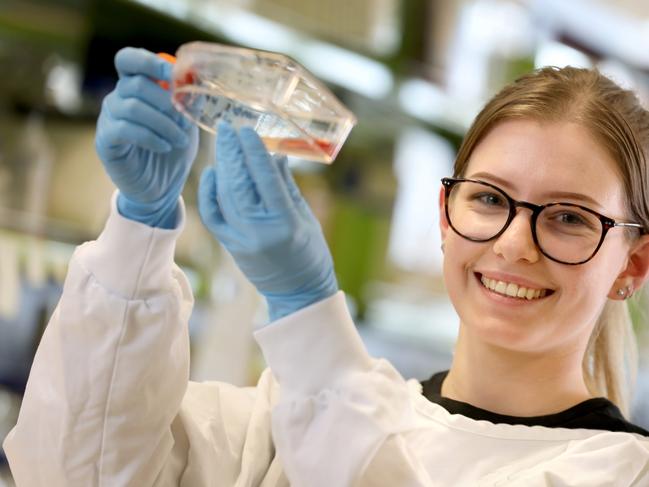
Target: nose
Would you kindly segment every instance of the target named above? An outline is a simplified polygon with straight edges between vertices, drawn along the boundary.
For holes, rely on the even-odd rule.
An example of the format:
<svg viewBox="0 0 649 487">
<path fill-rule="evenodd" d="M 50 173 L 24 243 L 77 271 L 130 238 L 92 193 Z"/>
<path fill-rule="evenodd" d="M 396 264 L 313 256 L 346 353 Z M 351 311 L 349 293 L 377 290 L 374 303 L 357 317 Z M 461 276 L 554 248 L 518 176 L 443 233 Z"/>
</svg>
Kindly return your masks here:
<svg viewBox="0 0 649 487">
<path fill-rule="evenodd" d="M 538 261 L 540 257 L 540 253 L 533 239 L 531 223 L 531 211 L 518 208 L 515 216 L 506 229 L 494 242 L 492 247 L 494 252 L 509 262 L 514 262 L 525 261 L 529 263 L 534 263 Z"/>
</svg>

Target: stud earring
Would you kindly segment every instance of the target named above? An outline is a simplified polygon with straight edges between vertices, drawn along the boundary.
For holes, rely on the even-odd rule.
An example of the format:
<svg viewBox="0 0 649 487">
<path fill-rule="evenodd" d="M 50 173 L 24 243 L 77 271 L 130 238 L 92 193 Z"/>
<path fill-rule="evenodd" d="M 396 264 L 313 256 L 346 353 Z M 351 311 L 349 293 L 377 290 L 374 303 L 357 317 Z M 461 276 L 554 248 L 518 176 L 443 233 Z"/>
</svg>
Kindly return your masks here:
<svg viewBox="0 0 649 487">
<path fill-rule="evenodd" d="M 630 286 L 626 286 L 626 287 L 618 289 L 616 292 L 617 295 L 623 299 L 627 299 L 631 297 L 633 293 L 633 292 Z"/>
</svg>

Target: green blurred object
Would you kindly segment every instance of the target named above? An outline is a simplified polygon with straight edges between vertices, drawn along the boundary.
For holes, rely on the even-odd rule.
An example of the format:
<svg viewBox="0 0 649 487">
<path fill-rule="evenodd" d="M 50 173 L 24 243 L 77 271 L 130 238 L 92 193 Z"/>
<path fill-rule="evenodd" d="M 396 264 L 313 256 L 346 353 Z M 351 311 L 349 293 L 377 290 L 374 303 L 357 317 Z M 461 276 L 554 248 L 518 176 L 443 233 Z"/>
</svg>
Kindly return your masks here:
<svg viewBox="0 0 649 487">
<path fill-rule="evenodd" d="M 508 61 L 504 75 L 507 83 L 512 82 L 516 79 L 523 75 L 531 72 L 535 69 L 534 58 L 533 56 L 526 56 L 524 57 L 512 58 Z"/>
<path fill-rule="evenodd" d="M 355 302 L 358 320 L 362 320 L 366 309 L 365 287 L 368 282 L 381 279 L 386 271 L 386 256 L 396 184 L 393 170 L 394 138 L 396 122 L 388 117 L 374 117 L 360 110 L 355 112 L 363 122 L 356 127 L 333 165 L 324 173 L 332 194 L 326 225 L 326 236 L 331 249 L 340 288 Z"/>
<path fill-rule="evenodd" d="M 340 289 L 353 298 L 357 306 L 357 318 L 363 319 L 367 304 L 364 298 L 364 286 L 370 281 L 380 277 L 384 269 L 386 248 L 389 236 L 390 218 L 382 212 L 362 205 L 350 198 L 337 197 L 332 214 L 329 241 L 339 283 Z"/>
<path fill-rule="evenodd" d="M 641 340 L 645 337 L 649 337 L 649 312 L 648 314 L 649 306 L 648 291 L 643 289 L 631 299 L 627 301 L 627 304 L 635 333 Z"/>
</svg>

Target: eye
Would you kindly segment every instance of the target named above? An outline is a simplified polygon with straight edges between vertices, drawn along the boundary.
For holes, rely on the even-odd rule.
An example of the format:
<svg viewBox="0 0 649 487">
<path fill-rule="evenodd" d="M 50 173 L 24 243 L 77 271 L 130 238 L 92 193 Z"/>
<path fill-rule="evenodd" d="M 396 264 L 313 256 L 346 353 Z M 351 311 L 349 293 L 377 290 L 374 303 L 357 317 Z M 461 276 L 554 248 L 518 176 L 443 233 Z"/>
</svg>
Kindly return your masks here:
<svg viewBox="0 0 649 487">
<path fill-rule="evenodd" d="M 507 200 L 497 193 L 493 192 L 488 192 L 484 191 L 474 195 L 473 199 L 486 206 L 499 207 L 507 207 Z"/>
<path fill-rule="evenodd" d="M 581 215 L 572 212 L 568 212 L 564 211 L 564 212 L 558 214 L 554 217 L 559 223 L 569 225 L 587 225 L 587 221 L 584 220 Z"/>
<path fill-rule="evenodd" d="M 546 221 L 548 225 L 554 226 L 557 230 L 570 231 L 578 231 L 599 232 L 601 228 L 601 224 L 597 218 L 589 213 L 577 209 L 558 206 L 559 207 L 550 207 L 545 210 L 542 215 L 542 221 Z"/>
</svg>

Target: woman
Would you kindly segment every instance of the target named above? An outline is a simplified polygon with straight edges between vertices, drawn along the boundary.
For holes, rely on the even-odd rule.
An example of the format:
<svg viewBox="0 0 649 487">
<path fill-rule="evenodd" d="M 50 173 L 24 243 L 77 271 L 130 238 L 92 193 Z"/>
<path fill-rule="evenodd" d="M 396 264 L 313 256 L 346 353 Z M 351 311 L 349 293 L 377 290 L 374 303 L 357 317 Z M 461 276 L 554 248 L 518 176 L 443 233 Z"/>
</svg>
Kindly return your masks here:
<svg viewBox="0 0 649 487">
<path fill-rule="evenodd" d="M 292 180 L 284 158 L 271 158 L 253 131 L 221 125 L 217 142 L 217 161 L 202 176 L 198 204 L 203 221 L 268 301 L 272 323 L 255 334 L 269 365 L 255 388 L 240 389 L 219 383 L 189 384 L 187 321 L 193 300 L 186 279 L 172 261 L 174 242 L 184 221 L 180 193 L 196 150 L 196 129 L 184 123 L 155 79 L 169 79 L 169 66 L 146 51 L 126 49 L 115 58 L 121 80 L 106 100 L 98 123 L 97 151 L 118 189 L 106 227 L 97 241 L 81 245 L 72 260 L 64 294 L 38 349 L 18 423 L 4 443 L 18 485 L 187 486 L 227 485 L 248 486 L 466 486 L 649 486 L 649 433 L 627 421 L 619 411 L 628 409 L 623 380 L 627 357 L 620 346 L 630 327 L 624 301 L 641 287 L 649 273 L 649 195 L 648 187 L 649 117 L 633 96 L 594 71 L 542 69 L 503 89 L 478 115 L 459 152 L 453 178 L 445 179 L 440 191 L 445 281 L 460 318 L 460 334 L 451 370 L 422 384 L 402 379 L 389 363 L 367 356 L 337 286 L 330 255 L 317 223 Z"/>
</svg>

